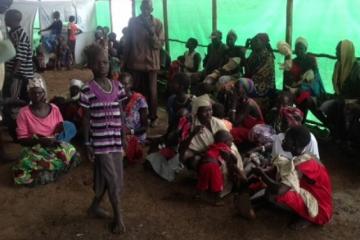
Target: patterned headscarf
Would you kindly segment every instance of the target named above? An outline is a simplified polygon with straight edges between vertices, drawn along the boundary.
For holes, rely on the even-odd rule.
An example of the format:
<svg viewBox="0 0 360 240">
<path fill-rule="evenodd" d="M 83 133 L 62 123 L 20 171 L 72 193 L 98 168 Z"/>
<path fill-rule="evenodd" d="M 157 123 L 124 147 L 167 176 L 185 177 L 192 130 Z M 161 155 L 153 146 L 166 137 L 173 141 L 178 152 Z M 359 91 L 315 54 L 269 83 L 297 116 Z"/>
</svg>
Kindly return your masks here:
<svg viewBox="0 0 360 240">
<path fill-rule="evenodd" d="M 255 92 L 255 88 L 254 83 L 251 79 L 247 78 L 240 78 L 238 81 L 239 87 L 242 87 L 245 91 L 248 94 L 246 95 L 250 95 Z"/>
<path fill-rule="evenodd" d="M 37 88 L 35 87 L 42 88 L 44 90 L 46 95 L 47 95 L 47 89 L 45 81 L 41 75 L 37 73 L 35 73 L 33 78 L 29 80 L 27 87 L 28 92 L 29 91 L 33 88 Z"/>
<path fill-rule="evenodd" d="M 286 120 L 288 124 L 288 128 L 292 127 L 301 126 L 304 117 L 303 112 L 299 109 L 295 107 L 292 107 L 288 106 L 286 107 L 282 107 L 280 110 L 280 118 Z"/>
</svg>

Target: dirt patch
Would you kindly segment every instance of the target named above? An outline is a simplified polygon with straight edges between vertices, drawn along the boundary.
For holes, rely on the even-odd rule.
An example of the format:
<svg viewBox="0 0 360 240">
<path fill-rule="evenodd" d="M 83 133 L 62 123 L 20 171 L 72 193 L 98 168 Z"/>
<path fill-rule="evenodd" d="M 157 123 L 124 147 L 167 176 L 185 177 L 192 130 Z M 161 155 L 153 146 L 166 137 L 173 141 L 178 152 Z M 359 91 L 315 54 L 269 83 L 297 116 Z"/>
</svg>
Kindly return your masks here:
<svg viewBox="0 0 360 240">
<path fill-rule="evenodd" d="M 338 152 L 335 147 L 329 144 L 322 144 L 320 148 L 323 163 L 328 167 L 332 179 L 334 192 L 334 217 L 329 225 L 322 227 L 312 227 L 303 232 L 293 232 L 286 227 L 292 216 L 272 209 L 265 209 L 257 211 L 257 219 L 250 222 L 233 215 L 232 201 L 231 197 L 227 198 L 223 207 L 211 207 L 197 202 L 192 199 L 193 189 L 193 181 L 181 176 L 175 183 L 167 183 L 139 165 L 130 167 L 125 170 L 125 188 L 122 200 L 122 205 L 128 232 L 120 237 L 111 235 L 107 229 L 108 221 L 92 219 L 88 218 L 85 213 L 93 196 L 92 187 L 92 167 L 91 163 L 84 161 L 80 166 L 61 178 L 55 183 L 33 188 L 15 187 L 11 178 L 10 163 L 0 165 L 0 239 L 11 240 L 34 239 L 38 240 L 67 239 L 161 239 L 195 239 L 199 240 L 212 239 L 250 239 L 255 240 L 280 239 L 315 239 L 319 240 L 340 239 L 360 239 L 360 228 L 357 222 L 360 216 L 359 165 Z M 84 80 L 91 80 L 91 74 L 85 70 L 72 70 L 74 71 L 48 72 L 44 74 L 49 90 L 50 96 L 65 94 L 70 79 L 77 78 Z M 151 130 L 151 134 L 160 134 L 165 128 L 166 122 L 163 110 L 160 111 L 161 121 L 158 128 Z M 8 142 L 6 148 L 12 156 L 16 156 L 20 150 L 20 146 Z M 110 205 L 107 199 L 103 206 L 110 210 Z"/>
</svg>

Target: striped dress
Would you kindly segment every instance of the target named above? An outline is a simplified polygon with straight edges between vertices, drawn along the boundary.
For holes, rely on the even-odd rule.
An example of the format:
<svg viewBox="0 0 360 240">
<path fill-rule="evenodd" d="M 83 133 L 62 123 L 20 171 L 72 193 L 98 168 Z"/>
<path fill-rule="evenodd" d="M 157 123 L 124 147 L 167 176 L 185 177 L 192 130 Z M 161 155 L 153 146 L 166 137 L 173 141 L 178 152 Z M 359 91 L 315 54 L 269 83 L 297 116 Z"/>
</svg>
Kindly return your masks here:
<svg viewBox="0 0 360 240">
<path fill-rule="evenodd" d="M 121 134 L 122 126 L 122 112 L 120 108 L 121 106 L 121 102 L 126 99 L 126 93 L 119 81 L 112 81 L 112 89 L 108 92 L 101 88 L 94 79 L 83 87 L 80 98 L 80 105 L 90 111 L 90 134 L 91 142 L 95 154 L 104 154 L 120 152 L 122 151 L 122 132 Z"/>
<path fill-rule="evenodd" d="M 20 26 L 11 30 L 9 33 L 9 37 L 13 44 L 16 50 L 16 56 L 12 59 L 6 63 L 6 67 L 7 71 L 12 72 L 14 68 L 14 64 L 17 62 L 20 62 L 20 66 L 19 70 L 17 74 L 21 77 L 25 78 L 26 79 L 32 79 L 33 77 L 33 72 L 32 49 L 30 43 L 29 38 L 23 29 Z"/>
</svg>

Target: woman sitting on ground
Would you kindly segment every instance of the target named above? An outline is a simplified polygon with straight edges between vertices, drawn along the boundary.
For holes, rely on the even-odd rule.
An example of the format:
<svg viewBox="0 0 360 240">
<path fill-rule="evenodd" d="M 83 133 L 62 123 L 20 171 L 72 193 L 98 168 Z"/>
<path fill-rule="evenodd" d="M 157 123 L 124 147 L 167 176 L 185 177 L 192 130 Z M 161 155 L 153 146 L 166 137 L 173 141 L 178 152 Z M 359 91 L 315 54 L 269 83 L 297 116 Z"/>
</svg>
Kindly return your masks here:
<svg viewBox="0 0 360 240">
<path fill-rule="evenodd" d="M 335 65 L 333 76 L 333 85 L 335 92 L 335 98 L 325 102 L 321 105 L 320 109 L 324 114 L 318 117 L 322 121 L 324 122 L 326 126 L 330 128 L 332 136 L 336 139 L 343 140 L 347 140 L 347 133 L 348 135 L 346 124 L 346 111 L 359 108 L 360 102 L 360 63 L 356 60 L 354 44 L 348 40 L 343 40 L 337 45 L 336 50 L 337 61 Z"/>
<path fill-rule="evenodd" d="M 280 156 L 274 160 L 272 168 L 266 170 L 259 167 L 252 170 L 252 174 L 259 177 L 266 183 L 268 191 L 268 200 L 281 208 L 296 214 L 300 218 L 297 222 L 290 226 L 296 229 L 301 229 L 311 224 L 322 225 L 326 224 L 331 220 L 333 212 L 332 193 L 331 181 L 326 168 L 311 155 L 304 153 L 304 148 L 310 143 L 310 132 L 304 126 L 300 126 L 291 128 L 287 131 L 282 145 L 285 150 L 291 152 L 294 158 L 288 158 Z M 276 171 L 276 179 L 274 179 L 267 173 Z"/>
<path fill-rule="evenodd" d="M 199 162 L 203 159 L 204 154 L 208 149 L 209 146 L 214 143 L 214 134 L 220 130 L 228 131 L 223 121 L 212 116 L 212 108 L 211 101 L 208 95 L 206 94 L 194 99 L 192 103 L 192 129 L 188 137 L 180 146 L 180 150 L 179 150 L 181 162 L 185 164 L 190 169 L 197 170 Z M 220 193 L 220 196 L 224 196 L 230 192 L 232 187 L 232 182 L 228 180 L 228 170 L 224 163 L 221 167 L 222 174 L 221 176 L 224 180 L 224 186 Z M 242 160 L 240 155 L 235 145 L 231 144 L 231 153 L 236 157 L 236 165 L 240 171 L 243 169 Z M 216 181 L 212 171 L 214 169 L 207 169 L 208 183 L 210 184 L 202 188 L 202 190 L 211 190 L 211 182 Z"/>
<path fill-rule="evenodd" d="M 307 113 L 309 108 L 312 112 L 316 112 L 316 97 L 320 97 L 321 95 L 325 94 L 325 90 L 321 79 L 316 60 L 316 58 L 308 54 L 307 51 L 308 44 L 305 38 L 300 37 L 296 40 L 295 47 L 295 52 L 297 56 L 296 58 L 292 60 L 292 66 L 290 70 L 285 72 L 285 89 L 291 91 L 295 96 L 295 100 L 296 104 L 299 108 L 304 114 L 306 120 Z"/>
<path fill-rule="evenodd" d="M 133 91 L 133 81 L 132 76 L 128 73 L 123 73 L 121 76 L 121 81 L 123 85 L 127 95 L 127 99 L 123 102 L 124 106 L 123 106 L 125 114 L 126 125 L 125 132 L 127 135 L 128 145 L 126 150 L 126 157 L 129 163 L 133 163 L 139 160 L 143 157 L 143 152 L 142 145 L 144 145 L 146 140 L 146 132 L 148 127 L 148 123 L 147 119 L 148 115 L 148 106 L 144 96 L 139 93 Z"/>
<path fill-rule="evenodd" d="M 46 103 L 46 89 L 44 81 L 40 75 L 35 75 L 34 79 L 30 80 L 28 85 L 29 97 L 32 103 L 25 107 L 21 108 L 17 120 L 17 133 L 19 142 L 23 147 L 19 161 L 13 167 L 14 180 L 16 184 L 28 185 L 45 184 L 56 180 L 59 175 L 67 171 L 78 164 L 80 160 L 75 148 L 68 142 L 76 135 L 76 129 L 74 125 L 68 122 L 64 122 L 61 113 L 55 105 Z"/>
<path fill-rule="evenodd" d="M 234 126 L 231 133 L 234 138 L 234 143 L 238 146 L 242 143 L 248 141 L 248 134 L 251 129 L 257 124 L 263 124 L 264 122 L 263 116 L 259 106 L 253 99 L 249 97 L 254 90 L 254 83 L 250 79 L 242 78 L 236 82 L 234 86 L 232 104 L 233 104 L 232 108 L 230 112 L 230 119 Z"/>
</svg>

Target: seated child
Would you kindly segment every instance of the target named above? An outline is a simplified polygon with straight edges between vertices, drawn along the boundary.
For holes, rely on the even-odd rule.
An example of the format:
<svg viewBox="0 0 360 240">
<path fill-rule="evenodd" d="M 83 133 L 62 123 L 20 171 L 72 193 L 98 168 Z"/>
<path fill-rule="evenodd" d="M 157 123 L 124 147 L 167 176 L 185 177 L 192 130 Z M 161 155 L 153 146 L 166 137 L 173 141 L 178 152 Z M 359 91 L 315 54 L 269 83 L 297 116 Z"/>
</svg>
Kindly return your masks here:
<svg viewBox="0 0 360 240">
<path fill-rule="evenodd" d="M 229 131 L 231 131 L 232 127 L 233 127 L 231 122 L 229 120 L 225 119 L 225 109 L 223 104 L 216 102 L 212 105 L 213 112 L 213 116 L 218 118 L 222 120 Z"/>
<path fill-rule="evenodd" d="M 222 191 L 224 190 L 225 182 L 229 180 L 235 182 L 235 185 L 238 185 L 241 181 L 245 179 L 245 175 L 236 166 L 236 157 L 232 155 L 231 148 L 233 139 L 230 133 L 224 130 L 220 130 L 214 134 L 214 144 L 210 145 L 206 153 L 206 155 L 200 162 L 198 166 L 198 181 L 196 187 L 200 197 L 205 200 L 218 206 Z M 228 174 L 229 179 L 224 179 L 224 175 L 222 169 L 228 165 L 228 170 L 230 174 Z"/>
<path fill-rule="evenodd" d="M 70 69 L 73 62 L 73 57 L 70 49 L 66 42 L 64 37 L 60 36 L 59 39 L 59 41 L 57 49 L 57 60 L 56 67 L 59 69 L 63 69 L 61 68 L 65 67 L 69 70 Z"/>
</svg>

